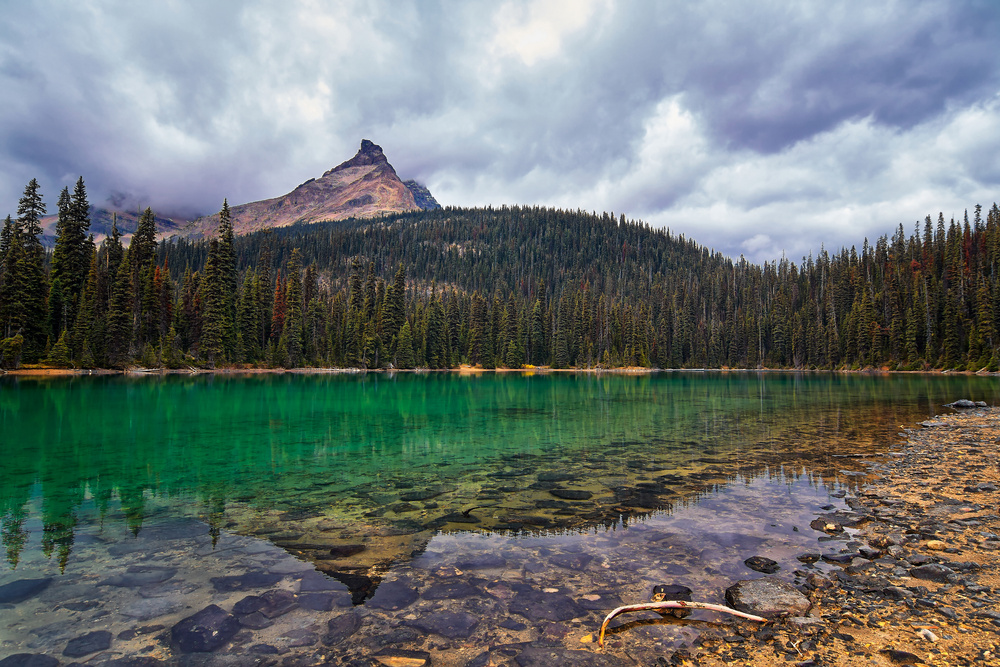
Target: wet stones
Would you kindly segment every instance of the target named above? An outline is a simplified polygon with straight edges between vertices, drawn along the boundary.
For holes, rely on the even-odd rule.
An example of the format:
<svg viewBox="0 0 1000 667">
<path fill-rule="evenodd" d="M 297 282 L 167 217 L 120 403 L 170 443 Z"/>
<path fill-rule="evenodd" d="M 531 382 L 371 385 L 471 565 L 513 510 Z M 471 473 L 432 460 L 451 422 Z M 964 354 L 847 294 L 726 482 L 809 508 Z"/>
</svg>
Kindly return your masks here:
<svg viewBox="0 0 1000 667">
<path fill-rule="evenodd" d="M 934 563 L 928 564 L 910 568 L 909 573 L 911 577 L 942 583 L 949 582 L 951 577 L 956 576 L 954 570 L 948 567 Z"/>
<path fill-rule="evenodd" d="M 429 587 L 421 594 L 421 598 L 428 600 L 453 600 L 480 595 L 480 591 L 465 581 L 450 581 L 436 584 Z"/>
<path fill-rule="evenodd" d="M 66 647 L 63 652 L 64 656 L 76 658 L 86 656 L 110 648 L 112 637 L 111 633 L 107 631 L 95 631 L 73 639 L 68 642 Z"/>
<path fill-rule="evenodd" d="M 427 615 L 410 622 L 411 626 L 428 633 L 433 633 L 450 639 L 465 638 L 470 636 L 480 621 L 474 616 L 466 612 L 443 611 Z"/>
<path fill-rule="evenodd" d="M 781 569 L 777 562 L 771 559 L 757 555 L 744 559 L 744 563 L 749 569 L 766 574 L 773 574 Z"/>
<path fill-rule="evenodd" d="M 12 655 L 0 660 L 0 667 L 58 667 L 60 663 L 58 659 L 48 656 L 40 654 L 35 654 L 21 653 Z"/>
<path fill-rule="evenodd" d="M 215 590 L 221 593 L 243 591 L 263 588 L 275 585 L 282 577 L 281 575 L 261 572 L 252 572 L 241 575 L 218 577 L 213 577 L 210 580 Z"/>
<path fill-rule="evenodd" d="M 339 644 L 351 636 L 360 629 L 362 622 L 361 615 L 356 611 L 351 611 L 333 618 L 329 620 L 327 634 L 322 637 L 322 643 L 327 646 L 331 646 Z"/>
<path fill-rule="evenodd" d="M 22 579 L 11 582 L 0 587 L 0 604 L 17 604 L 33 597 L 41 593 L 50 585 L 53 580 L 52 578 L 44 578 L 42 579 Z"/>
<path fill-rule="evenodd" d="M 566 595 L 559 593 L 547 593 L 534 589 L 529 588 L 518 591 L 507 607 L 511 613 L 520 615 L 532 621 L 549 621 L 560 622 L 586 615 L 587 611 L 572 599 Z"/>
<path fill-rule="evenodd" d="M 130 567 L 126 573 L 108 578 L 98 584 L 104 586 L 127 587 L 129 588 L 147 586 L 162 583 L 173 577 L 177 572 L 176 568 Z"/>
<path fill-rule="evenodd" d="M 770 577 L 753 580 L 742 580 L 727 589 L 725 596 L 728 603 L 734 608 L 741 611 L 770 618 L 776 618 L 782 616 L 805 616 L 811 607 L 810 601 L 799 590 L 789 583 Z"/>
<path fill-rule="evenodd" d="M 557 554 L 550 557 L 549 562 L 559 567 L 579 571 L 585 569 L 589 563 L 593 560 L 593 556 L 585 553 L 572 553 L 570 554 Z"/>
<path fill-rule="evenodd" d="M 171 639 L 174 646 L 179 650 L 186 653 L 201 652 L 211 652 L 228 642 L 240 628 L 240 624 L 237 619 L 218 606 L 213 604 L 190 616 L 180 621 L 171 628 Z"/>
<path fill-rule="evenodd" d="M 402 578 L 385 582 L 380 585 L 371 599 L 368 603 L 369 607 L 391 611 L 397 611 L 410 605 L 418 599 L 419 594 L 408 579 Z"/>
<path fill-rule="evenodd" d="M 588 500 L 592 498 L 593 494 L 590 491 L 558 488 L 549 490 L 548 492 L 558 498 L 566 500 Z"/>
</svg>

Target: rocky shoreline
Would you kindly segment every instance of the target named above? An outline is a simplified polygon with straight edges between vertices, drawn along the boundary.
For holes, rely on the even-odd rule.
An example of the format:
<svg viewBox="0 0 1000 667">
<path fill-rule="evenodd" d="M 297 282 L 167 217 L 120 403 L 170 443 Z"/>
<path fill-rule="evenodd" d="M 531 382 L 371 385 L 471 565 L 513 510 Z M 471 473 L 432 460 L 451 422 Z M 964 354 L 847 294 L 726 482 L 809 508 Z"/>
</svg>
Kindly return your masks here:
<svg viewBox="0 0 1000 667">
<path fill-rule="evenodd" d="M 748 623 L 730 623 L 722 629 L 703 632 L 694 646 L 657 659 L 663 665 L 768 665 L 787 663 L 803 667 L 818 665 L 1000 665 L 1000 520 L 999 511 L 1000 409 L 978 408 L 929 420 L 906 432 L 906 444 L 871 466 L 870 481 L 845 499 L 849 508 L 818 517 L 812 527 L 828 534 L 819 541 L 842 542 L 839 555 L 802 554 L 803 568 L 795 572 L 795 584 L 813 603 L 811 613 L 760 628 Z M 812 564 L 822 559 L 842 567 L 826 575 L 814 569 Z"/>
</svg>

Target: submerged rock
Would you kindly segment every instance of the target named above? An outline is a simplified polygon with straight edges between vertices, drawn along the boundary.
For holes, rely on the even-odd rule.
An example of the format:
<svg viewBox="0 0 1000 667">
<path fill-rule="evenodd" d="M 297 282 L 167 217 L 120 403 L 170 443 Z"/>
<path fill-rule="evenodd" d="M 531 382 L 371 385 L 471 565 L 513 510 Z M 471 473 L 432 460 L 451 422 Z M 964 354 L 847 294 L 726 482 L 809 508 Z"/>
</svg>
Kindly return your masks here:
<svg viewBox="0 0 1000 667">
<path fill-rule="evenodd" d="M 110 648 L 112 638 L 112 634 L 107 631 L 95 631 L 73 639 L 68 642 L 62 654 L 68 657 L 83 657 Z"/>
<path fill-rule="evenodd" d="M 381 583 L 375 594 L 368 603 L 368 606 L 389 611 L 396 611 L 408 606 L 418 599 L 419 594 L 408 579 L 398 579 Z"/>
<path fill-rule="evenodd" d="M 171 628 L 171 638 L 174 645 L 181 651 L 186 653 L 197 652 L 210 652 L 222 646 L 232 638 L 240 628 L 240 624 L 237 619 L 218 606 L 213 604 L 201 610 L 195 614 L 180 621 Z"/>
<path fill-rule="evenodd" d="M 52 578 L 46 578 L 42 579 L 22 579 L 0 586 L 0 603 L 5 603 L 16 604 L 26 600 L 44 591 L 52 582 Z"/>
<path fill-rule="evenodd" d="M 783 616 L 806 616 L 811 607 L 811 602 L 799 590 L 789 583 L 773 578 L 768 577 L 754 580 L 741 580 L 726 590 L 726 600 L 735 609 L 768 618 L 775 618 Z"/>
<path fill-rule="evenodd" d="M 437 634 L 450 639 L 469 637 L 480 621 L 474 616 L 466 612 L 443 611 L 427 615 L 410 622 L 410 625 L 425 632 Z"/>
<path fill-rule="evenodd" d="M 56 667 L 60 664 L 59 660 L 50 656 L 39 654 L 20 653 L 9 656 L 0 660 L 0 667 Z"/>
<path fill-rule="evenodd" d="M 773 574 L 781 569 L 777 562 L 771 559 L 757 555 L 744 559 L 744 563 L 749 569 L 766 574 Z"/>
</svg>

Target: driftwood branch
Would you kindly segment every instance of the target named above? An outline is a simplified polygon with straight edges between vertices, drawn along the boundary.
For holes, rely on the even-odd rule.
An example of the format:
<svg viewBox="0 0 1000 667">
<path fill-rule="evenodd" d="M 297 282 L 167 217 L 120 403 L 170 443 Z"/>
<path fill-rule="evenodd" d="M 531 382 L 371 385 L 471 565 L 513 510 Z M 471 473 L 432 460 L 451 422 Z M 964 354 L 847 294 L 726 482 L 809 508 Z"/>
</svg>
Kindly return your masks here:
<svg viewBox="0 0 1000 667">
<path fill-rule="evenodd" d="M 642 603 L 623 606 L 615 609 L 607 615 L 601 626 L 598 642 L 599 646 L 603 647 L 605 633 L 608 625 L 612 619 L 621 614 L 630 612 L 651 610 L 656 611 L 666 609 L 704 609 L 733 615 L 745 619 L 760 622 L 768 622 L 765 618 L 741 612 L 722 605 L 708 603 L 666 600 L 666 601 Z"/>
</svg>

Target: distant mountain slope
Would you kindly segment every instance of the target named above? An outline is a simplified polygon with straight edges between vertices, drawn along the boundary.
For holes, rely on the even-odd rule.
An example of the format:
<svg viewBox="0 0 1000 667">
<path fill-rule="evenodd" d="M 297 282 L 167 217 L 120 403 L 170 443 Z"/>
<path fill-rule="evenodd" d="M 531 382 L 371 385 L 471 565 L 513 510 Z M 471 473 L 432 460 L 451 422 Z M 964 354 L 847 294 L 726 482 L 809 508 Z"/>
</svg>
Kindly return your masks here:
<svg viewBox="0 0 1000 667">
<path fill-rule="evenodd" d="M 103 208 L 98 208 L 91 206 L 90 211 L 91 223 L 89 233 L 94 235 L 95 242 L 99 244 L 107 237 L 111 236 L 112 222 L 117 215 L 117 227 L 126 246 L 137 227 L 141 211 L 122 211 Z M 190 224 L 188 220 L 168 218 L 156 216 L 155 221 L 158 236 L 169 237 L 178 233 L 185 225 Z M 43 245 L 47 247 L 54 247 L 58 215 L 50 215 L 42 218 L 43 235 L 42 240 Z"/>
<path fill-rule="evenodd" d="M 420 209 L 429 210 L 440 209 L 441 206 L 425 186 L 413 180 L 407 180 L 403 182 L 413 195 L 417 205 Z"/>
<path fill-rule="evenodd" d="M 234 231 L 239 234 L 302 223 L 372 217 L 385 213 L 399 213 L 437 207 L 437 203 L 426 189 L 416 184 L 422 204 L 418 203 L 411 188 L 401 181 L 379 146 L 366 139 L 355 156 L 323 174 L 320 178 L 310 179 L 284 196 L 231 207 Z M 179 235 L 194 238 L 201 238 L 213 235 L 218 227 L 218 214 L 193 220 Z"/>
</svg>

